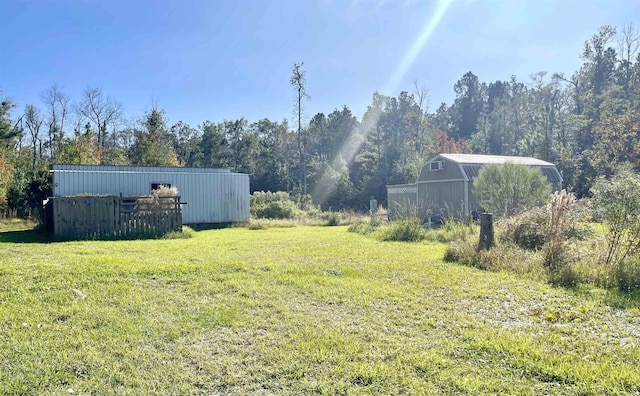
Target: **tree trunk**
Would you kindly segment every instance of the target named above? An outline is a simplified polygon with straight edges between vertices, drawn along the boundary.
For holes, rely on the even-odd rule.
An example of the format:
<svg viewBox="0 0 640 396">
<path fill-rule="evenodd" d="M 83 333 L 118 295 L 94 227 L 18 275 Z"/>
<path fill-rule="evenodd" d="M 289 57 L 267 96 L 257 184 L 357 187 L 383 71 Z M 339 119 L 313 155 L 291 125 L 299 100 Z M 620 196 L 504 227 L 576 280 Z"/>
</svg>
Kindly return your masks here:
<svg viewBox="0 0 640 396">
<path fill-rule="evenodd" d="M 489 213 L 480 213 L 480 237 L 477 251 L 484 250 L 488 250 L 492 248 L 494 243 L 494 235 L 493 218 L 493 214 Z"/>
</svg>

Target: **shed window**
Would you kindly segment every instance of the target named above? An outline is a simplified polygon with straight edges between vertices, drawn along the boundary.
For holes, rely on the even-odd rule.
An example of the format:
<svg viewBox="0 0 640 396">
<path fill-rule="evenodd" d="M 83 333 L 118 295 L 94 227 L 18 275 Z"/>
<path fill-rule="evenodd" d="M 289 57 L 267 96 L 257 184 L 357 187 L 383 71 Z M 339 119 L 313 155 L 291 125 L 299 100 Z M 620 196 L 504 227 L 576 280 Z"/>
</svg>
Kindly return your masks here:
<svg viewBox="0 0 640 396">
<path fill-rule="evenodd" d="M 430 170 L 432 171 L 436 171 L 443 170 L 444 168 L 444 161 L 434 161 L 430 163 Z"/>
<path fill-rule="evenodd" d="M 155 190 L 157 190 L 162 187 L 169 188 L 173 187 L 172 186 L 172 183 L 166 182 L 152 182 L 151 185 L 151 189 L 150 187 L 151 192 Z"/>
</svg>

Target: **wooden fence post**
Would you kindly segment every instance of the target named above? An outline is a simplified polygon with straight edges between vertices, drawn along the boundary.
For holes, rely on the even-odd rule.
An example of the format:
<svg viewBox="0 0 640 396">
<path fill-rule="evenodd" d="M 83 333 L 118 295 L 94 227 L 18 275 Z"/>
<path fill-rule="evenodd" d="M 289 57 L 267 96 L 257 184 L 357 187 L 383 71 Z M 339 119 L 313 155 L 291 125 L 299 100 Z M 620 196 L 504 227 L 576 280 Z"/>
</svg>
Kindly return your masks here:
<svg viewBox="0 0 640 396">
<path fill-rule="evenodd" d="M 480 236 L 478 248 L 478 251 L 483 250 L 488 250 L 492 248 L 494 241 L 493 213 L 480 213 Z"/>
</svg>

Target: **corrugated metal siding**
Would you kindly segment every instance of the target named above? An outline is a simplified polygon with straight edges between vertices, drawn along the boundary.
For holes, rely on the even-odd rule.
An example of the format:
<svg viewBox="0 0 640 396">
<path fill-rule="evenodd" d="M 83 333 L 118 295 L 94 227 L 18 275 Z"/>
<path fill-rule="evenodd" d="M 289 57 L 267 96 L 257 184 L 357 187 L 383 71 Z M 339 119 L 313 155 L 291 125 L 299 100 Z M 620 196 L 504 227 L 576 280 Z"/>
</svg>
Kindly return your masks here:
<svg viewBox="0 0 640 396">
<path fill-rule="evenodd" d="M 553 167 L 542 167 L 540 168 L 542 172 L 547 178 L 548 181 L 555 184 L 557 183 L 561 184 L 562 182 L 562 178 L 560 174 L 555 166 L 551 166 Z"/>
<path fill-rule="evenodd" d="M 408 213 L 416 208 L 417 208 L 417 189 L 416 185 L 404 185 L 398 189 L 398 186 L 393 186 L 393 188 L 388 188 L 387 193 L 387 206 L 389 219 L 395 219 L 398 213 Z"/>
<path fill-rule="evenodd" d="M 431 209 L 435 214 L 439 214 L 446 217 L 451 216 L 459 217 L 464 211 L 464 197 L 465 199 L 464 184 L 467 182 L 461 181 L 449 181 L 446 182 L 418 183 L 418 195 L 421 207 L 425 209 Z"/>
<path fill-rule="evenodd" d="M 241 222 L 249 220 L 249 175 L 207 169 L 162 167 L 106 167 L 92 166 L 93 172 L 84 166 L 74 166 L 78 169 L 56 169 L 59 165 L 53 166 L 54 196 L 66 196 L 84 194 L 117 195 L 145 195 L 150 193 L 151 182 L 168 182 L 178 189 L 182 201 L 187 203 L 183 208 L 183 224 L 201 223 L 214 223 Z M 131 168 L 126 171 L 122 168 Z"/>
</svg>

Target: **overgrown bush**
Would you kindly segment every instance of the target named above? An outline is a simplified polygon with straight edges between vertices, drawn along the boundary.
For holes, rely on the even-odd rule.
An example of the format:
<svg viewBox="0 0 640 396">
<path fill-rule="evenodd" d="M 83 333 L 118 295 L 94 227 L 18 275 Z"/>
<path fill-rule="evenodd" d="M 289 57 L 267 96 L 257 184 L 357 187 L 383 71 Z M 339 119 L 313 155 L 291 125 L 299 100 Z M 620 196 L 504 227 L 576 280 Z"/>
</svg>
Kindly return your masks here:
<svg viewBox="0 0 640 396">
<path fill-rule="evenodd" d="M 39 168 L 34 170 L 22 171 L 15 172 L 11 181 L 8 186 L 6 199 L 8 210 L 17 214 L 17 216 L 24 219 L 29 218 L 39 222 L 42 220 L 42 201 L 52 196 L 52 178 L 50 172 L 45 168 Z"/>
<path fill-rule="evenodd" d="M 335 226 L 339 225 L 341 221 L 341 217 L 340 213 L 334 212 L 324 212 L 322 218 L 326 221 L 326 225 L 329 226 Z"/>
<path fill-rule="evenodd" d="M 358 233 L 364 235 L 368 235 L 373 233 L 377 231 L 384 223 L 378 216 L 374 216 L 365 219 L 361 219 L 351 224 L 348 229 L 348 232 L 353 232 Z"/>
<path fill-rule="evenodd" d="M 636 257 L 628 257 L 617 265 L 614 270 L 613 273 L 616 285 L 621 291 L 631 291 L 640 289 L 640 258 Z"/>
<path fill-rule="evenodd" d="M 426 231 L 422 225 L 420 220 L 416 218 L 407 218 L 391 222 L 388 226 L 381 229 L 378 236 L 381 241 L 401 241 L 414 242 L 424 240 L 426 236 Z"/>
<path fill-rule="evenodd" d="M 538 250 L 543 247 L 548 231 L 549 216 L 547 208 L 536 208 L 502 220 L 498 225 L 500 228 L 499 237 L 499 241 L 505 243 L 505 242 L 512 243 L 521 248 L 527 250 Z"/>
<path fill-rule="evenodd" d="M 593 186 L 593 197 L 596 211 L 595 216 L 603 221 L 607 229 L 607 239 L 608 243 L 605 261 L 606 265 L 618 266 L 628 257 L 640 252 L 640 178 L 629 165 L 621 167 L 611 179 L 599 178 Z"/>
<path fill-rule="evenodd" d="M 250 213 L 253 218 L 278 219 L 294 219 L 299 213 L 298 205 L 293 201 L 288 193 L 284 192 L 277 192 L 273 193 L 268 191 L 266 192 L 254 192 L 250 197 Z"/>
<path fill-rule="evenodd" d="M 506 270 L 517 273 L 534 275 L 564 285 L 573 285 L 585 281 L 596 283 L 593 278 L 598 273 L 589 268 L 588 274 L 583 270 L 590 267 L 574 265 L 579 262 L 585 262 L 584 249 L 589 250 L 588 242 L 577 238 L 586 234 L 577 225 L 579 216 L 584 212 L 579 208 L 573 194 L 562 191 L 553 195 L 551 203 L 543 208 L 538 208 L 502 220 L 496 223 L 497 244 L 489 251 L 477 251 L 478 238 L 463 238 L 452 243 L 445 253 L 445 260 L 494 271 Z M 588 258 L 589 263 L 597 263 L 597 258 L 591 253 Z M 602 278 L 608 278 L 605 274 Z"/>
<path fill-rule="evenodd" d="M 478 231 L 478 226 L 473 223 L 465 223 L 465 222 L 453 219 L 450 219 L 445 221 L 441 227 L 431 229 L 426 231 L 425 238 L 430 241 L 435 241 L 445 243 L 464 239 L 472 235 L 477 235 Z"/>
<path fill-rule="evenodd" d="M 533 274 L 537 276 L 544 276 L 541 253 L 539 252 L 525 251 L 513 243 L 503 242 L 488 251 L 484 250 L 478 251 L 477 246 L 478 240 L 475 238 L 466 238 L 451 243 L 445 252 L 444 261 L 457 263 L 490 271 L 501 271 L 505 270 L 520 274 Z"/>
<path fill-rule="evenodd" d="M 510 163 L 503 164 L 487 164 L 481 168 L 473 186 L 475 195 L 481 199 L 485 209 L 499 216 L 505 216 L 544 205 L 548 201 L 551 190 L 550 185 L 540 169 L 532 168 L 525 165 Z"/>
</svg>

